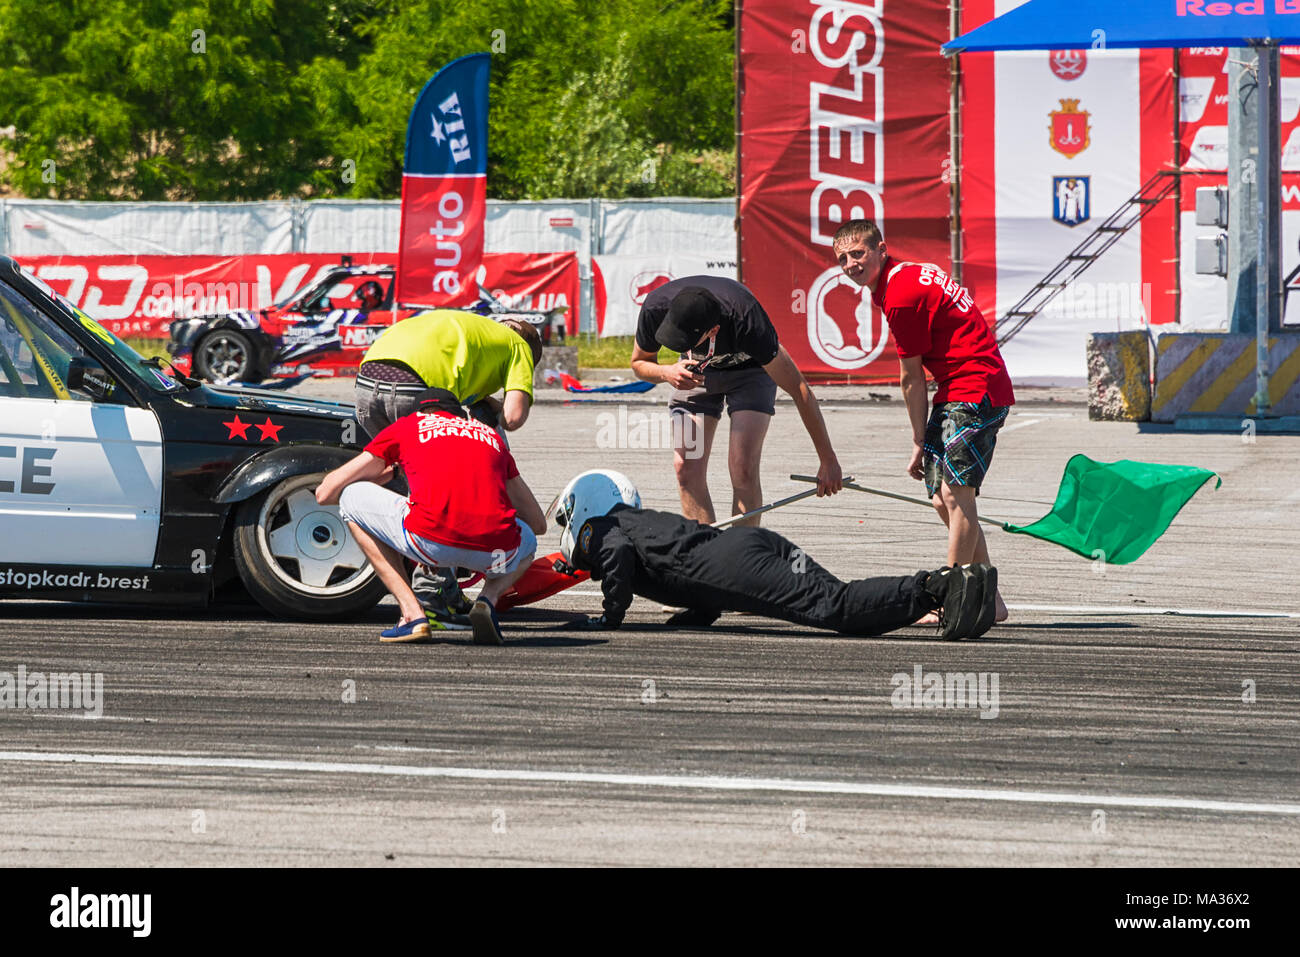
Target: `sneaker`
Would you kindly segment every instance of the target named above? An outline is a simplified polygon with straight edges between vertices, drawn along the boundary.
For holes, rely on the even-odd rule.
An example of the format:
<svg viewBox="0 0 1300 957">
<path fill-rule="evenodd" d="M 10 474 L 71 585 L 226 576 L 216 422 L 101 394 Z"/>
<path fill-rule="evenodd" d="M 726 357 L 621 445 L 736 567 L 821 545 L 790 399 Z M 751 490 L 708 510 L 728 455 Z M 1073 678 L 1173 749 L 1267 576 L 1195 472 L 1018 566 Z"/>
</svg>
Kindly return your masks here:
<svg viewBox="0 0 1300 957">
<path fill-rule="evenodd" d="M 491 602 L 484 599 L 480 599 L 474 602 L 468 616 L 473 632 L 473 640 L 476 645 L 503 645 L 504 641 L 494 607 Z"/>
<path fill-rule="evenodd" d="M 417 618 L 405 623 L 400 623 L 391 628 L 381 632 L 380 641 L 384 643 L 420 643 L 428 640 L 432 634 L 427 620 Z"/>
<path fill-rule="evenodd" d="M 473 606 L 473 601 L 466 597 L 457 584 L 452 594 L 448 595 L 444 592 L 443 598 L 447 607 L 453 615 L 463 616 L 467 615 Z"/>
<path fill-rule="evenodd" d="M 986 572 L 989 566 L 972 564 L 953 568 L 946 568 L 935 574 L 941 576 L 941 583 L 945 586 L 940 617 L 940 637 L 944 640 L 959 640 L 975 636 L 974 629 L 984 605 Z"/>
<path fill-rule="evenodd" d="M 443 619 L 467 615 L 472 606 L 472 602 L 457 587 L 453 593 L 449 593 L 449 589 L 443 588 L 430 592 L 417 593 L 417 598 L 428 615 Z"/>
<path fill-rule="evenodd" d="M 986 569 L 985 576 L 984 597 L 980 614 L 973 627 L 971 637 L 978 637 L 983 635 L 991 628 L 995 621 L 996 611 L 996 598 L 998 590 L 998 580 L 997 569 L 992 566 L 981 566 Z"/>
<path fill-rule="evenodd" d="M 422 565 L 417 567 L 412 577 L 412 588 L 421 604 L 427 612 L 442 618 L 455 615 L 467 615 L 473 603 L 464 595 L 459 586 L 455 570 L 447 568 L 430 569 Z"/>
<path fill-rule="evenodd" d="M 431 611 L 426 610 L 426 620 L 431 631 L 457 631 L 462 632 L 472 630 L 472 626 L 467 616 L 463 615 L 438 615 Z"/>
</svg>

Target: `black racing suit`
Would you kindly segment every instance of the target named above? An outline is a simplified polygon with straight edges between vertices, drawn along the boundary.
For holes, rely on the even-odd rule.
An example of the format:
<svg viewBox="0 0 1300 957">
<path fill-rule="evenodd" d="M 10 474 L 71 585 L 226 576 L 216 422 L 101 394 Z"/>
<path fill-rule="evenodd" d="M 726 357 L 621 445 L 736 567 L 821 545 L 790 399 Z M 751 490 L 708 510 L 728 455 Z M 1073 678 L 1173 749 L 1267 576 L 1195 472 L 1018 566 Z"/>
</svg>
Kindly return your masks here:
<svg viewBox="0 0 1300 957">
<path fill-rule="evenodd" d="M 670 513 L 618 505 L 606 516 L 589 520 L 579 532 L 573 557 L 575 566 L 588 571 L 603 587 L 605 624 L 616 628 L 621 624 L 634 594 L 662 603 L 704 612 L 743 611 L 854 635 L 873 637 L 912 623 L 941 604 L 925 587 L 926 571 L 903 577 L 883 577 L 844 582 L 832 575 L 785 538 L 768 529 L 744 526 L 719 529 Z"/>
</svg>

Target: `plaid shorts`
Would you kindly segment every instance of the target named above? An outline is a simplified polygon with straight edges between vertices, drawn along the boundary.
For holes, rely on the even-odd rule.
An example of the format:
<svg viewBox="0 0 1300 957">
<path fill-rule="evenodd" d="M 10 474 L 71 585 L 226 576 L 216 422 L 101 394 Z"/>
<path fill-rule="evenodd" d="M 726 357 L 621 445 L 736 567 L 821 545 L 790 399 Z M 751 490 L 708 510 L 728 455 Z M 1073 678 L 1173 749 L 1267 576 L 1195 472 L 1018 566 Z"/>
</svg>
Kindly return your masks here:
<svg viewBox="0 0 1300 957">
<path fill-rule="evenodd" d="M 977 493 L 993 457 L 997 433 L 1008 415 L 1009 407 L 994 407 L 986 395 L 981 402 L 949 402 L 936 404 L 931 413 L 925 433 L 923 460 L 927 493 L 931 498 L 939 491 L 941 484 L 973 487 Z"/>
</svg>

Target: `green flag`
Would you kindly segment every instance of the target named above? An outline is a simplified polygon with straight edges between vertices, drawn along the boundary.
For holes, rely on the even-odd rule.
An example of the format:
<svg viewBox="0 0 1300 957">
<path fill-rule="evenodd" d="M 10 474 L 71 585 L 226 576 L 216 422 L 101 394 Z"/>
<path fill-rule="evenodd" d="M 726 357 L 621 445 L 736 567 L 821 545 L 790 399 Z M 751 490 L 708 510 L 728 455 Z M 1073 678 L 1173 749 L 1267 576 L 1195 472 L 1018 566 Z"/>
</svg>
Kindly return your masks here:
<svg viewBox="0 0 1300 957">
<path fill-rule="evenodd" d="M 1197 467 L 1155 464 L 1126 460 L 1109 463 L 1097 462 L 1077 453 L 1067 464 L 1053 509 L 1043 518 L 1027 526 L 1002 525 L 1006 531 L 1026 534 L 1063 546 L 1083 556 L 1123 565 L 1135 561 L 1164 533 L 1180 510 L 1215 472 Z"/>
</svg>

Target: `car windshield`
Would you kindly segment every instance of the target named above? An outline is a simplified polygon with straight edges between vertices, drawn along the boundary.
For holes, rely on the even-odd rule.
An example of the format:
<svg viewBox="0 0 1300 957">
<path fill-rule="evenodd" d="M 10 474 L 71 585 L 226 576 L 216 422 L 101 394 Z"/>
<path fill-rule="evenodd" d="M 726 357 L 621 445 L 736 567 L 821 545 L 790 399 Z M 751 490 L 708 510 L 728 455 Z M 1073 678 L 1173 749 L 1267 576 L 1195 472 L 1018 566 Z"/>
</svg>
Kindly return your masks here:
<svg viewBox="0 0 1300 957">
<path fill-rule="evenodd" d="M 53 289 L 42 280 L 24 270 L 24 277 L 53 300 L 65 314 L 76 321 L 84 330 L 92 335 L 104 346 L 111 350 L 129 369 L 137 381 L 144 384 L 154 391 L 166 393 L 184 390 L 185 386 L 147 360 L 128 344 Z"/>
<path fill-rule="evenodd" d="M 327 287 L 333 284 L 334 274 L 328 273 L 324 275 L 318 274 L 316 278 L 310 281 L 287 296 L 274 303 L 274 308 L 283 309 L 296 302 L 305 305 L 311 299 L 318 298 L 323 287 Z"/>
</svg>

